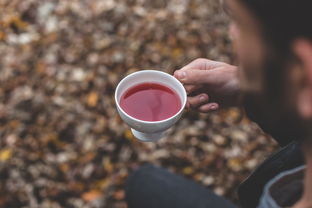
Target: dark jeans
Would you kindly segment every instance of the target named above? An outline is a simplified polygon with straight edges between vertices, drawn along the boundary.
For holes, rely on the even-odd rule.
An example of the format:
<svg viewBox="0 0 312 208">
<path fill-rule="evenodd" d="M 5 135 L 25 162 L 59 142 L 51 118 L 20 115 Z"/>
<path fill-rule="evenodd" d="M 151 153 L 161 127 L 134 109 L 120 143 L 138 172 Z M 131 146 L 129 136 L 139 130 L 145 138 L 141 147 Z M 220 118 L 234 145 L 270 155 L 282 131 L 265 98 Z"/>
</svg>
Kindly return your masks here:
<svg viewBox="0 0 312 208">
<path fill-rule="evenodd" d="M 126 198 L 129 208 L 234 208 L 237 207 L 223 198 L 216 195 L 214 193 L 190 180 L 173 174 L 164 169 L 149 165 L 145 165 L 137 170 L 129 177 L 126 188 Z"/>
</svg>

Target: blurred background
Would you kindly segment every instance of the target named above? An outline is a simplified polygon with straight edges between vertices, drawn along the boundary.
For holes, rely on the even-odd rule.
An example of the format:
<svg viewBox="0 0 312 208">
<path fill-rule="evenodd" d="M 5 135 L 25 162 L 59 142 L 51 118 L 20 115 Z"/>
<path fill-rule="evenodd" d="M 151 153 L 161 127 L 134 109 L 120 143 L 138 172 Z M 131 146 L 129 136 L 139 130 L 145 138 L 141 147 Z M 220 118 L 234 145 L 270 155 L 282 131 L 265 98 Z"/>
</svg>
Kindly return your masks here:
<svg viewBox="0 0 312 208">
<path fill-rule="evenodd" d="M 113 98 L 116 85 L 123 77 L 132 72 L 143 69 L 152 69 L 165 71 L 171 73 L 199 57 L 233 63 L 231 43 L 227 33 L 228 21 L 218 0 L 44 0 L 1 0 L 0 15 L 0 207 L 11 208 L 17 207 L 30 208 L 103 208 L 126 208 L 123 188 L 128 175 L 137 167 L 145 163 L 150 163 L 164 167 L 175 173 L 183 175 L 194 180 L 237 203 L 235 191 L 238 184 L 269 154 L 276 148 L 276 144 L 255 125 L 247 120 L 240 109 L 228 109 L 206 115 L 193 112 L 186 112 L 180 122 L 172 128 L 168 137 L 156 143 L 142 143 L 137 141 L 117 114 Z"/>
</svg>

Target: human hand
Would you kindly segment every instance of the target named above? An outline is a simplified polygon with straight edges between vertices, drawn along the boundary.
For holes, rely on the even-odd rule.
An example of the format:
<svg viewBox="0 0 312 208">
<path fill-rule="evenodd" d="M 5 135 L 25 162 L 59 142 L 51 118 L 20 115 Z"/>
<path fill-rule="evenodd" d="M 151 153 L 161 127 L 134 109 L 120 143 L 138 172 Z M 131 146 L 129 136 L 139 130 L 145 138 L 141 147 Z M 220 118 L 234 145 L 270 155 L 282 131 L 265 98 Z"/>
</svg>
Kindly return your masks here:
<svg viewBox="0 0 312 208">
<path fill-rule="evenodd" d="M 183 83 L 186 90 L 188 94 L 187 108 L 192 108 L 200 112 L 207 112 L 216 110 L 224 106 L 234 106 L 239 104 L 239 85 L 237 73 L 238 70 L 236 66 L 234 66 L 221 62 L 214 61 L 206 59 L 200 58 L 183 67 L 183 68 L 174 72 L 174 76 Z"/>
</svg>

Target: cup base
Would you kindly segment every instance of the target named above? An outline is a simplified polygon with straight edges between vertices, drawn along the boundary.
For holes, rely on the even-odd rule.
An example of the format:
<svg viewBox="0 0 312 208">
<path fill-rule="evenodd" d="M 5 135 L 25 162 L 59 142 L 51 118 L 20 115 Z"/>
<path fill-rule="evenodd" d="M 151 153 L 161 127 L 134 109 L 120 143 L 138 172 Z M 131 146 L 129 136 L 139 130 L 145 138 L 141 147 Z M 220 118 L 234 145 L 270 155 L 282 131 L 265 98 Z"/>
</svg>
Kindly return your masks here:
<svg viewBox="0 0 312 208">
<path fill-rule="evenodd" d="M 155 142 L 164 137 L 166 133 L 164 130 L 164 132 L 150 133 L 146 133 L 140 132 L 136 130 L 131 128 L 132 134 L 139 140 L 143 142 Z"/>
</svg>

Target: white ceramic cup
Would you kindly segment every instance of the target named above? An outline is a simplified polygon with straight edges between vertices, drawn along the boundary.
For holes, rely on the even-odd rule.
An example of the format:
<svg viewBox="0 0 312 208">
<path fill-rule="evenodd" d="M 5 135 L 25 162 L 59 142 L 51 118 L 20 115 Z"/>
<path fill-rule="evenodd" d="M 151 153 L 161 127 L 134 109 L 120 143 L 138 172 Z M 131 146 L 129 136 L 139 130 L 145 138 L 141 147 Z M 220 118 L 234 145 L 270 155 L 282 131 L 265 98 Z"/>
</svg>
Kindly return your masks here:
<svg viewBox="0 0 312 208">
<path fill-rule="evenodd" d="M 122 79 L 118 85 L 115 91 L 115 99 L 118 112 L 121 117 L 125 123 L 129 125 L 134 136 L 141 141 L 148 142 L 156 141 L 165 136 L 166 130 L 173 126 L 181 117 L 186 104 L 187 99 L 187 95 L 185 89 L 181 83 L 176 78 L 171 75 L 161 71 L 151 70 L 143 70 L 131 74 Z M 147 82 L 158 83 L 166 86 L 174 90 L 178 94 L 181 101 L 181 109 L 173 116 L 167 119 L 158 121 L 144 121 L 133 117 L 127 114 L 120 106 L 120 100 L 123 94 L 130 88 L 136 85 Z"/>
</svg>

